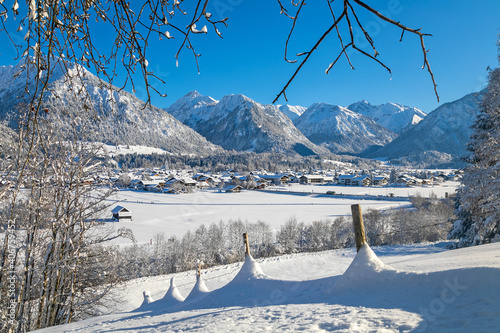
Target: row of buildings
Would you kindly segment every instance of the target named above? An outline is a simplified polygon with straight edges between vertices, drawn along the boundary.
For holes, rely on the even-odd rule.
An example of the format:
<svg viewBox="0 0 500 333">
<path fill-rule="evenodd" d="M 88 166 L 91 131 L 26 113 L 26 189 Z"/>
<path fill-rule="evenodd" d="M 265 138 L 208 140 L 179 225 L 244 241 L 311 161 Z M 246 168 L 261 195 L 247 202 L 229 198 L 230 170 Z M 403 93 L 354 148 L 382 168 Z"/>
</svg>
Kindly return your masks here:
<svg viewBox="0 0 500 333">
<path fill-rule="evenodd" d="M 320 185 L 325 184 L 347 186 L 399 186 L 397 187 L 434 185 L 449 180 L 458 180 L 459 176 L 455 173 L 431 175 L 427 178 L 420 178 L 404 174 L 391 176 L 383 174 L 340 174 L 336 175 L 327 173 L 307 174 L 284 173 L 280 174 L 270 174 L 254 172 L 242 174 L 228 172 L 217 174 L 199 174 L 185 173 L 168 174 L 159 172 L 143 173 L 130 174 L 114 178 L 118 186 L 154 192 L 163 192 L 172 193 L 183 192 L 203 188 L 218 188 L 222 191 L 237 192 L 243 188 L 254 189 L 264 189 L 269 186 L 294 183 Z M 128 181 L 122 180 L 128 177 Z"/>
</svg>

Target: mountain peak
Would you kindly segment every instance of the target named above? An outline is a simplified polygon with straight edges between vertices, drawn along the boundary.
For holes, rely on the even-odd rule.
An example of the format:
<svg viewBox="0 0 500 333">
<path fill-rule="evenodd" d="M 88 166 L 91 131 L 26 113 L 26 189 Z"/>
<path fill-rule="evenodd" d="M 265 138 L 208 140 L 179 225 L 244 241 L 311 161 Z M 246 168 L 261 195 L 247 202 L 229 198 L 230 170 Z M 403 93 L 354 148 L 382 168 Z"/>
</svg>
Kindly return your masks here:
<svg viewBox="0 0 500 333">
<path fill-rule="evenodd" d="M 276 105 L 276 107 L 293 121 L 295 120 L 303 114 L 307 108 L 302 106 L 282 105 Z"/>
<path fill-rule="evenodd" d="M 208 117 L 212 109 L 218 102 L 218 101 L 209 96 L 204 96 L 195 90 L 189 92 L 164 110 L 172 115 L 178 120 L 191 127 L 193 127 L 193 121 L 195 122 Z"/>
<path fill-rule="evenodd" d="M 396 135 L 382 126 L 378 124 L 372 119 L 341 106 L 324 103 L 314 103 L 294 122 L 297 128 L 310 140 L 314 143 L 326 147 L 334 153 L 359 153 L 373 146 L 381 146 L 391 141 Z"/>
<path fill-rule="evenodd" d="M 411 107 L 396 103 L 390 102 L 378 105 L 373 105 L 366 101 L 364 100 L 351 104 L 348 108 L 353 111 L 371 118 L 378 123 L 396 133 L 400 133 L 406 130 L 410 127 L 420 122 L 427 114 L 415 107 Z"/>
<path fill-rule="evenodd" d="M 183 98 L 197 98 L 202 96 L 197 90 L 193 90 L 189 92 L 184 95 Z"/>
<path fill-rule="evenodd" d="M 232 104 L 251 103 L 257 103 L 248 97 L 242 94 L 231 94 L 225 96 L 221 99 L 221 103 L 226 104 Z"/>
</svg>

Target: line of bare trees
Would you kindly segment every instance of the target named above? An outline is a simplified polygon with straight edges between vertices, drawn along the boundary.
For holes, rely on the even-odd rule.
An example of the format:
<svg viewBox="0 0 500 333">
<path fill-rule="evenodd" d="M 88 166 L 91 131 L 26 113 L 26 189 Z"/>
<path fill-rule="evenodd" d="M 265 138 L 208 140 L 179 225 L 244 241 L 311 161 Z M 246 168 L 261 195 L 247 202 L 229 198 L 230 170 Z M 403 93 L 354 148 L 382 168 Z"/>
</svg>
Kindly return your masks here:
<svg viewBox="0 0 500 333">
<path fill-rule="evenodd" d="M 117 258 L 116 275 L 123 280 L 148 276 L 166 274 L 195 269 L 199 259 L 207 266 L 224 265 L 244 260 L 241 235 L 247 231 L 249 237 L 251 253 L 254 258 L 268 257 L 301 252 L 314 252 L 355 246 L 351 217 L 339 217 L 334 219 L 321 220 L 306 224 L 292 217 L 277 230 L 273 231 L 269 224 L 262 221 L 252 222 L 237 220 L 221 221 L 208 226 L 202 225 L 193 232 L 189 231 L 182 237 L 169 237 L 163 233 L 156 234 L 149 244 L 135 244 L 114 249 Z M 414 206 L 410 209 L 391 210 L 383 212 L 369 209 L 364 214 L 367 241 L 370 246 L 403 244 L 445 240 L 452 225 L 451 219 L 454 215 L 453 201 L 417 196 L 412 199 Z"/>
</svg>

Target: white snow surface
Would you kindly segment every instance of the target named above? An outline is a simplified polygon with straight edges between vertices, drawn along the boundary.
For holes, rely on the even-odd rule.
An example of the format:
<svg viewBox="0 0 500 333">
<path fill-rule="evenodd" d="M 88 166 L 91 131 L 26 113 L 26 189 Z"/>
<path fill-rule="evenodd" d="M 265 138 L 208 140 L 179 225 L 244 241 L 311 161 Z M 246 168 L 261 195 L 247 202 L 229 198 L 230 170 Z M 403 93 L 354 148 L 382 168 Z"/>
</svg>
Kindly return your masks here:
<svg viewBox="0 0 500 333">
<path fill-rule="evenodd" d="M 168 152 L 163 149 L 145 146 L 137 145 L 113 145 L 103 144 L 103 149 L 102 154 L 110 156 L 122 155 L 135 154 L 148 154 L 148 155 L 156 153 L 157 154 L 167 154 Z"/>
<path fill-rule="evenodd" d="M 498 332 L 500 321 L 500 243 L 491 244 L 456 250 L 445 250 L 445 242 L 371 248 L 365 245 L 356 256 L 355 249 L 349 249 L 293 255 L 257 260 L 247 257 L 244 263 L 215 267 L 205 270 L 195 285 L 195 271 L 166 276 L 138 279 L 127 283 L 117 294 L 124 302 L 118 307 L 122 312 L 96 317 L 62 326 L 48 328 L 40 332 L 287 332 Z M 172 302 L 162 300 L 162 295 L 169 293 L 168 282 L 173 275 L 180 282 L 179 291 L 185 295 L 191 290 L 199 292 L 194 299 Z M 142 305 L 144 291 L 148 291 L 152 298 L 160 300 Z M 195 286 L 204 280 L 209 291 L 200 293 Z"/>
<path fill-rule="evenodd" d="M 455 192 L 459 182 L 447 182 L 441 185 L 425 187 L 357 187 L 334 185 L 309 185 L 293 184 L 269 187 L 269 191 L 243 191 L 239 193 L 227 193 L 216 190 L 200 190 L 193 193 L 175 194 L 155 193 L 131 190 L 121 190 L 108 199 L 132 211 L 133 221 L 126 220 L 113 223 L 115 229 L 126 227 L 132 230 L 138 243 L 145 243 L 154 238 L 155 234 L 163 232 L 167 236 L 176 236 L 181 237 L 188 231 L 194 232 L 201 224 L 209 225 L 223 221 L 240 219 L 254 223 L 260 220 L 269 223 L 272 229 L 277 230 L 291 218 L 295 218 L 300 222 L 309 223 L 320 220 L 333 219 L 340 216 L 351 216 L 351 204 L 361 204 L 363 210 L 371 209 L 384 210 L 411 206 L 410 201 L 396 201 L 376 200 L 371 197 L 380 196 L 384 199 L 392 192 L 395 196 L 406 197 L 420 195 L 424 197 L 435 195 L 443 199 L 447 191 L 449 195 Z M 116 239 L 115 243 L 130 243 L 129 239 Z M 326 191 L 336 191 L 336 196 L 326 195 Z M 103 218 L 111 217 L 110 211 Z"/>
<path fill-rule="evenodd" d="M 331 188 L 338 193 L 349 190 L 349 187 L 325 186 L 309 186 L 309 190 L 315 193 L 300 193 L 288 192 L 297 187 L 278 187 L 279 192 L 243 191 L 239 193 L 227 193 L 216 190 L 204 190 L 183 194 L 171 194 L 157 193 L 129 190 L 122 190 L 109 199 L 126 208 L 132 212 L 133 221 L 126 220 L 112 223 L 116 229 L 124 227 L 131 229 L 137 241 L 141 243 L 148 242 L 152 239 L 156 233 L 162 232 L 169 236 L 175 235 L 181 238 L 188 230 L 192 232 L 204 223 L 207 227 L 212 223 L 239 219 L 254 223 L 260 220 L 269 223 L 272 229 L 278 230 L 289 218 L 295 218 L 300 222 L 310 223 L 314 221 L 330 219 L 351 214 L 350 205 L 360 203 L 365 210 L 371 208 L 382 210 L 391 209 L 410 205 L 409 201 L 364 200 L 353 198 L 335 198 L 324 193 Z M 128 239 L 118 239 L 114 242 L 131 243 Z M 372 189 L 386 195 L 386 189 Z M 356 188 L 359 192 L 371 191 L 365 188 Z M 406 194 L 413 190 L 401 189 L 402 193 Z M 108 216 L 103 217 L 112 217 L 109 211 Z"/>
<path fill-rule="evenodd" d="M 282 105 L 276 105 L 276 107 L 293 121 L 300 117 L 305 111 L 307 108 L 302 106 Z"/>
</svg>

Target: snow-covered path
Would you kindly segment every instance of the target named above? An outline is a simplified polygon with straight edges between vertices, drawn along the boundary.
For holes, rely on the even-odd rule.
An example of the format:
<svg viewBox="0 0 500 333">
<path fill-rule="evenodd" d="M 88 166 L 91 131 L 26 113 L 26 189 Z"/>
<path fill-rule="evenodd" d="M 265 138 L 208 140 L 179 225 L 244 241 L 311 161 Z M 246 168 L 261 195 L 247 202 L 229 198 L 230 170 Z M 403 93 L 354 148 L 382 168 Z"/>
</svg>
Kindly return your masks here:
<svg viewBox="0 0 500 333">
<path fill-rule="evenodd" d="M 295 331 L 320 332 L 497 332 L 500 322 L 500 243 L 457 250 L 445 251 L 443 244 L 381 247 L 374 249 L 378 256 L 367 246 L 356 256 L 352 249 L 286 256 L 255 261 L 249 259 L 243 264 L 215 267 L 202 273 L 202 279 L 211 292 L 196 292 L 180 303 L 168 297 L 162 300 L 173 275 L 132 281 L 121 291 L 123 296 L 130 295 L 125 307 L 135 307 L 142 302 L 142 291 L 149 290 L 156 301 L 131 312 L 124 312 L 90 319 L 61 327 L 49 328 L 45 332 L 218 332 L 291 332 Z M 176 289 L 184 296 L 188 295 L 195 282 L 195 272 L 175 274 Z"/>
</svg>

